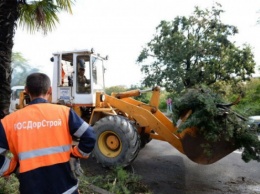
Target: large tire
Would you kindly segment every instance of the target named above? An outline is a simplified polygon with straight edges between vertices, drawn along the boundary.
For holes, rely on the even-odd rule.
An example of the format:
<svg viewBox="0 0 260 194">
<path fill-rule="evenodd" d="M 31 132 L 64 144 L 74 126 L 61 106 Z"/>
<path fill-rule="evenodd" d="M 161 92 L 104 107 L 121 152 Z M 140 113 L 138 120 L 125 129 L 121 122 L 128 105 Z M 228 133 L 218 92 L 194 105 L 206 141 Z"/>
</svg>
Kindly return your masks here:
<svg viewBox="0 0 260 194">
<path fill-rule="evenodd" d="M 117 166 L 121 166 L 123 167 L 127 166 L 135 159 L 138 154 L 140 150 L 140 140 L 139 135 L 135 127 L 128 119 L 121 116 L 107 116 L 96 122 L 93 127 L 97 136 L 97 139 L 93 154 L 97 161 L 105 167 L 109 167 L 109 168 Z"/>
</svg>

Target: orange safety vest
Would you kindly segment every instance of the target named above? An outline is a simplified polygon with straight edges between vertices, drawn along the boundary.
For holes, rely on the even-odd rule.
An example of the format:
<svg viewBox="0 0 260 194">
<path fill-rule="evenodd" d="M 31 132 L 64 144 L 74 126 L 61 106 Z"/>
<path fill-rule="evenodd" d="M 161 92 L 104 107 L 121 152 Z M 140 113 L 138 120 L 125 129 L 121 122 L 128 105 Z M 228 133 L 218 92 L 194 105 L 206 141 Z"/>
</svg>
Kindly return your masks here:
<svg viewBox="0 0 260 194">
<path fill-rule="evenodd" d="M 20 167 L 20 173 L 26 172 L 41 167 L 48 166 L 60 163 L 68 162 L 70 158 L 72 139 L 68 126 L 69 108 L 61 105 L 57 105 L 46 103 L 42 103 L 38 104 L 34 104 L 26 107 L 7 116 L 1 121 L 5 131 L 10 150 L 19 161 Z"/>
</svg>

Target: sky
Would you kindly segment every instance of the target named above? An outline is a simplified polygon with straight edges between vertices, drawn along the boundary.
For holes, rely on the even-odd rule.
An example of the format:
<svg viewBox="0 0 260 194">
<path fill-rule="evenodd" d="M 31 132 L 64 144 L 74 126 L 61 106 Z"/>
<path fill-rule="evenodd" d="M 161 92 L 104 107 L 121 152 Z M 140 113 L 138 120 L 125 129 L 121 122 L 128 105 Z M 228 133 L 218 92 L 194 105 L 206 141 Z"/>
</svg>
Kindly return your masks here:
<svg viewBox="0 0 260 194">
<path fill-rule="evenodd" d="M 239 34 L 234 37 L 237 47 L 245 43 L 249 44 L 252 48 L 257 66 L 260 66 L 260 24 L 256 23 L 260 16 L 260 0 L 220 0 L 216 1 L 210 0 L 112 0 L 97 0 L 93 1 L 87 0 L 77 0 L 72 7 L 73 15 L 66 12 L 59 13 L 59 22 L 54 30 L 45 35 L 40 32 L 31 34 L 25 29 L 19 26 L 18 27 L 15 34 L 13 52 L 20 52 L 23 56 L 32 66 L 37 67 L 52 78 L 52 69 L 53 65 L 50 59 L 55 52 L 94 48 L 95 51 L 103 56 L 109 55 L 109 59 L 105 66 L 107 70 L 105 76 L 106 87 L 121 85 L 128 87 L 139 84 L 143 77 L 140 65 L 136 63 L 137 58 L 142 50 L 151 39 L 156 32 L 156 28 L 162 20 L 171 21 L 178 16 L 190 16 L 193 12 L 196 5 L 203 9 L 207 8 L 211 9 L 215 2 L 220 3 L 225 12 L 222 16 L 222 21 L 227 24 L 238 26 Z"/>
</svg>

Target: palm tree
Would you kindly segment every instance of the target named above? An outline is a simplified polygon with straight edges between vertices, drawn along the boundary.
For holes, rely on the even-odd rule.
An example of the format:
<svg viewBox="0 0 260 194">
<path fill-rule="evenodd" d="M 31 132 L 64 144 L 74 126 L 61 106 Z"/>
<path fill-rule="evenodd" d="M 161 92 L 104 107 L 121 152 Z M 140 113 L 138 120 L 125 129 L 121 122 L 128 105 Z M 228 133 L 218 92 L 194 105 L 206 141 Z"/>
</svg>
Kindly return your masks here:
<svg viewBox="0 0 260 194">
<path fill-rule="evenodd" d="M 37 31 L 43 31 L 45 34 L 55 28 L 55 24 L 59 21 L 57 15 L 57 13 L 64 10 L 72 14 L 71 5 L 73 4 L 73 0 L 0 0 L 0 118 L 2 118 L 9 113 L 8 111 L 10 103 L 11 87 L 11 73 L 12 75 L 11 63 L 12 49 L 14 44 L 13 40 L 15 33 L 16 28 L 18 24 L 28 29 L 31 33 Z"/>
</svg>

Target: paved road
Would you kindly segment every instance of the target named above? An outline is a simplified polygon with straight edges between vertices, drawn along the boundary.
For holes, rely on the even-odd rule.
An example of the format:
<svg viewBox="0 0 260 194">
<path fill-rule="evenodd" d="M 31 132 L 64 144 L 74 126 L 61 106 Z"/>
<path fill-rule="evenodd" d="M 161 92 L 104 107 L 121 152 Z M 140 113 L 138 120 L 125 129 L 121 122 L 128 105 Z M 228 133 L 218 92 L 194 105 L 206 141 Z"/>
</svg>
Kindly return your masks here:
<svg viewBox="0 0 260 194">
<path fill-rule="evenodd" d="M 241 152 L 236 151 L 215 163 L 210 165 L 200 165 L 193 162 L 184 155 L 178 152 L 176 149 L 166 142 L 152 140 L 145 148 L 141 150 L 138 156 L 132 165 L 136 174 L 142 175 L 144 183 L 148 184 L 155 194 L 192 194 L 196 193 L 201 194 L 235 193 L 245 194 L 260 193 L 260 163 L 253 161 L 246 163 L 241 159 Z"/>
<path fill-rule="evenodd" d="M 134 172 L 142 177 L 142 181 L 147 184 L 154 194 L 222 194 L 226 193 L 233 194 L 260 194 L 260 163 L 253 161 L 246 163 L 241 159 L 241 152 L 236 151 L 215 163 L 210 165 L 200 165 L 193 162 L 184 155 L 178 152 L 176 149 L 166 142 L 155 140 L 153 140 L 141 150 L 132 165 Z M 84 164 L 90 173 L 94 173 L 106 170 L 92 158 L 91 158 Z"/>
</svg>

